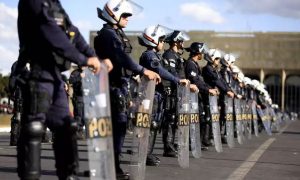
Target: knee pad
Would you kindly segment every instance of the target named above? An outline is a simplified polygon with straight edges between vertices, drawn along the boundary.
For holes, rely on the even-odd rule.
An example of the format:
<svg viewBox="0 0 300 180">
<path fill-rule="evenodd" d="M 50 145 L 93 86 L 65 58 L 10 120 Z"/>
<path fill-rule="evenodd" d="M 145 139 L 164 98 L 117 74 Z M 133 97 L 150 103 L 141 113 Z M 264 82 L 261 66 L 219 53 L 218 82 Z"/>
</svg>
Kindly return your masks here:
<svg viewBox="0 0 300 180">
<path fill-rule="evenodd" d="M 26 133 L 27 134 L 29 139 L 35 138 L 39 138 L 43 136 L 45 130 L 44 125 L 42 122 L 38 121 L 32 121 L 34 122 L 29 122 L 29 123 L 25 125 L 24 129 Z"/>
<path fill-rule="evenodd" d="M 18 140 L 18 173 L 20 178 L 23 179 L 39 179 L 40 175 L 40 145 L 41 141 L 44 131 L 44 125 L 42 122 L 38 121 L 33 121 L 26 124 L 22 127 L 23 129 L 23 133 L 25 134 L 21 134 L 22 138 L 21 137 L 20 143 Z"/>
</svg>

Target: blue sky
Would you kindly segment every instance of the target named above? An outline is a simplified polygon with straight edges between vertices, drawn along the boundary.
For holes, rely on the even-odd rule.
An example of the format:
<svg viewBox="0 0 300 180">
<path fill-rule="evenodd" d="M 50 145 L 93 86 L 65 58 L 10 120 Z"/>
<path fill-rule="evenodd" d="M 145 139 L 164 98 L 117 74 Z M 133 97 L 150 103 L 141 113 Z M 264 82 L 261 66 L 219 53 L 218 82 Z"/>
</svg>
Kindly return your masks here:
<svg viewBox="0 0 300 180">
<path fill-rule="evenodd" d="M 136 17 L 129 18 L 129 24 L 127 30 L 142 30 L 146 27 L 153 24 L 161 24 L 174 29 L 188 30 L 202 30 L 225 31 L 285 31 L 300 32 L 300 0 L 260 0 L 258 1 L 252 0 L 163 0 L 157 1 L 145 0 L 134 0 L 145 9 Z M 17 57 L 18 47 L 18 41 L 16 21 L 18 0 L 0 0 L 0 73 L 7 74 L 12 63 Z M 102 26 L 103 22 L 97 18 L 96 7 L 102 8 L 107 0 L 61 0 L 64 7 L 72 19 L 73 23 L 77 25 L 86 39 L 88 41 L 88 34 L 90 30 L 99 30 Z"/>
</svg>

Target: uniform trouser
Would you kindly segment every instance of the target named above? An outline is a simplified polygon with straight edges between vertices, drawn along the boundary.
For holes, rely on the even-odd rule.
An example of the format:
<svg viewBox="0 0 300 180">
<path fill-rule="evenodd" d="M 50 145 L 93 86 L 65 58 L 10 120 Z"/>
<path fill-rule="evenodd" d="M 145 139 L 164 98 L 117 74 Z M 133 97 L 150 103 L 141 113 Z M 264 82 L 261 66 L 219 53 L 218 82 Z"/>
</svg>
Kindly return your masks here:
<svg viewBox="0 0 300 180">
<path fill-rule="evenodd" d="M 204 105 L 204 112 L 205 112 L 204 116 L 203 123 L 200 124 L 201 131 L 200 131 L 202 135 L 202 141 L 203 145 L 208 145 L 211 143 L 209 142 L 212 137 L 212 127 L 211 116 L 210 109 L 209 105 Z"/>
<path fill-rule="evenodd" d="M 221 109 L 220 110 L 220 123 L 221 137 L 225 137 L 226 135 L 226 112 L 225 107 L 226 109 L 225 102 L 221 102 L 220 105 Z"/>
<path fill-rule="evenodd" d="M 18 174 L 21 179 L 28 179 L 32 180 L 40 178 L 40 169 L 41 141 L 45 124 L 54 133 L 53 146 L 56 164 L 55 164 L 57 175 L 62 180 L 70 176 L 78 174 L 78 156 L 76 136 L 76 130 L 77 126 L 73 119 L 69 116 L 69 108 L 67 95 L 64 89 L 64 83 L 58 76 L 56 81 L 30 80 L 24 89 L 24 103 L 21 124 L 20 138 L 19 138 L 17 151 L 18 165 Z"/>
<path fill-rule="evenodd" d="M 175 136 L 177 128 L 176 113 L 176 106 L 171 109 L 169 109 L 165 110 L 164 115 L 164 120 L 162 126 L 163 139 L 164 147 L 164 151 L 174 150 L 174 146 Z"/>
<path fill-rule="evenodd" d="M 151 119 L 151 124 L 150 133 L 148 151 L 148 155 L 152 154 L 153 152 L 154 147 L 158 130 L 160 128 L 162 117 L 163 103 L 163 99 L 160 93 L 156 92 L 155 91 L 155 96 L 154 96 L 152 112 Z"/>
<path fill-rule="evenodd" d="M 122 88 L 116 87 L 111 87 L 110 90 L 111 110 L 112 119 L 113 133 L 114 152 L 115 154 L 115 164 L 116 172 L 121 172 L 119 156 L 121 154 L 124 141 L 126 133 L 127 121 L 128 120 L 126 112 L 126 101 L 125 94 L 122 90 Z"/>
</svg>

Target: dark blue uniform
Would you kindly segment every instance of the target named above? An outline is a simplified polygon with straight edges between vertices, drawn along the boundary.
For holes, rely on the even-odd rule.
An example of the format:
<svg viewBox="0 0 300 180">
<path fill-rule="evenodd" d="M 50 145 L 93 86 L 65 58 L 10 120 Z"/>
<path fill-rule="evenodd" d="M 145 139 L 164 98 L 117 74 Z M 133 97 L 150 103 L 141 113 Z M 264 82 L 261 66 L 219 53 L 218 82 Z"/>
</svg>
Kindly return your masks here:
<svg viewBox="0 0 300 180">
<path fill-rule="evenodd" d="M 191 83 L 196 85 L 198 87 L 200 95 L 199 98 L 199 108 L 201 119 L 200 127 L 201 129 L 201 140 L 203 145 L 206 146 L 210 145 L 209 138 L 209 133 L 210 127 L 209 125 L 210 121 L 210 117 L 208 113 L 207 108 L 204 104 L 203 101 L 203 97 L 208 96 L 210 87 L 206 84 L 203 78 L 201 69 L 200 68 L 197 62 L 196 62 L 191 58 L 187 60 L 185 68 L 185 72 L 186 76 L 190 81 Z"/>
<path fill-rule="evenodd" d="M 94 45 L 97 55 L 102 59 L 110 59 L 113 65 L 113 70 L 109 74 L 110 87 L 111 109 L 113 128 L 113 134 L 115 153 L 115 158 L 116 172 L 121 173 L 120 163 L 119 158 L 124 141 L 126 132 L 127 119 L 127 92 L 123 86 L 124 82 L 123 80 L 127 75 L 126 70 L 132 71 L 133 73 L 142 74 L 144 70 L 144 68 L 135 62 L 129 55 L 131 51 L 131 46 L 128 39 L 124 33 L 121 29 L 114 29 L 112 25 L 108 24 L 104 24 L 103 28 L 99 31 L 94 41 Z"/>
<path fill-rule="evenodd" d="M 209 63 L 207 63 L 207 65 L 203 67 L 203 77 L 205 82 L 212 88 L 217 88 L 219 89 L 221 94 L 225 95 L 230 90 L 224 79 L 221 76 L 217 69 L 216 69 Z M 209 98 L 208 96 L 204 96 L 204 101 L 206 113 L 210 115 L 209 104 Z M 224 121 L 220 121 L 220 123 L 222 122 L 221 126 L 224 126 Z M 223 136 L 225 133 L 225 131 L 223 131 L 222 134 Z M 224 143 L 224 135 L 222 138 L 222 139 Z M 222 130 L 223 130 L 226 128 L 224 127 Z"/>
<path fill-rule="evenodd" d="M 94 51 L 90 48 L 81 35 L 78 30 L 72 23 L 58 0 L 20 0 L 18 8 L 19 13 L 18 20 L 18 30 L 21 50 L 25 55 L 18 61 L 30 61 L 31 70 L 24 93 L 24 102 L 25 104 L 22 117 L 22 126 L 20 138 L 18 142 L 18 173 L 21 178 L 27 179 L 38 179 L 40 176 L 40 142 L 43 131 L 44 122 L 54 133 L 54 140 L 53 144 L 56 162 L 57 176 L 61 179 L 65 179 L 69 176 L 76 175 L 78 168 L 78 160 L 76 138 L 74 135 L 76 130 L 72 128 L 74 124 L 69 114 L 69 109 L 67 96 L 64 89 L 64 83 L 61 76 L 61 70 L 67 70 L 70 61 L 82 66 L 87 64 L 87 58 L 95 55 Z"/>
<path fill-rule="evenodd" d="M 163 113 L 164 119 L 162 125 L 162 131 L 164 147 L 164 151 L 163 156 L 168 156 L 172 157 L 176 156 L 176 150 L 174 146 L 175 137 L 177 126 L 176 120 L 177 98 L 177 85 L 172 83 L 168 81 L 163 80 L 164 87 L 165 91 L 164 93 L 165 97 L 164 104 L 163 102 L 164 115 Z M 163 67 L 169 71 L 170 73 L 179 78 L 184 79 L 185 79 L 185 74 L 184 65 L 185 61 L 182 57 L 181 59 L 180 54 L 179 54 L 172 49 L 169 49 L 164 52 L 163 57 L 162 63 Z"/>
<path fill-rule="evenodd" d="M 164 94 L 164 87 L 163 83 L 161 83 L 156 86 L 156 89 L 153 103 L 152 118 L 152 122 L 151 135 L 149 141 L 149 147 L 147 159 L 147 164 L 150 165 L 156 165 L 160 162 L 155 161 L 156 158 L 152 155 L 153 150 L 156 138 L 158 124 L 161 124 L 161 118 L 163 114 L 163 102 L 164 100 L 162 95 Z M 144 67 L 153 71 L 159 74 L 162 79 L 166 81 L 169 81 L 174 84 L 178 84 L 180 79 L 169 72 L 162 66 L 162 59 L 161 55 L 154 51 L 154 49 L 149 49 L 144 52 L 143 53 L 140 58 L 140 65 L 144 66 Z"/>
</svg>

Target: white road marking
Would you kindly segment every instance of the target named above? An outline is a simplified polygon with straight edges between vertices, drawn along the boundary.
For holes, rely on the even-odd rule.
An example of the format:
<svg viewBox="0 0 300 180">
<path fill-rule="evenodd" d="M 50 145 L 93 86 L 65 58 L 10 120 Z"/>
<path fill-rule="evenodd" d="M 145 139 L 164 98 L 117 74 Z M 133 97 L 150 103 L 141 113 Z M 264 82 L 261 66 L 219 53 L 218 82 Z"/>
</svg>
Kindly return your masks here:
<svg viewBox="0 0 300 180">
<path fill-rule="evenodd" d="M 244 178 L 256 163 L 263 154 L 267 149 L 276 139 L 277 138 L 271 138 L 266 141 L 254 152 L 247 158 L 245 162 L 232 173 L 227 179 L 230 180 L 240 180 L 244 179 Z"/>
</svg>

